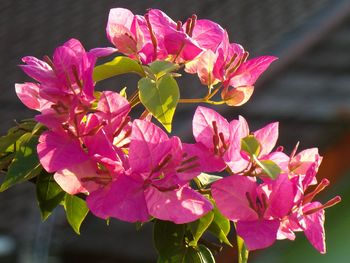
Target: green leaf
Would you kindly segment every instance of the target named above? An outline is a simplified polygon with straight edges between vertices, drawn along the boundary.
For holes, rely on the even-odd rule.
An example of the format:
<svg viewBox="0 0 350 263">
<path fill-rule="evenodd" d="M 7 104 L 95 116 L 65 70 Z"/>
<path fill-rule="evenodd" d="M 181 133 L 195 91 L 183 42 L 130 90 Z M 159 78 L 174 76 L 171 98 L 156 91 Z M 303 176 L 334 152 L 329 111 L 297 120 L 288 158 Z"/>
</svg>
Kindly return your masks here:
<svg viewBox="0 0 350 263">
<path fill-rule="evenodd" d="M 9 149 L 10 146 L 14 145 L 19 138 L 24 134 L 31 131 L 37 123 L 33 121 L 25 121 L 20 123 L 16 126 L 9 129 L 7 135 L 0 137 L 0 153 L 2 153 L 8 151 L 13 151 L 13 149 Z"/>
<path fill-rule="evenodd" d="M 179 88 L 176 81 L 171 75 L 166 75 L 161 78 L 155 81 L 148 78 L 143 78 L 138 82 L 139 94 L 139 98 L 142 103 L 146 108 L 165 128 L 169 132 L 171 132 L 172 125 L 172 121 L 178 101 L 180 96 L 179 92 Z"/>
<path fill-rule="evenodd" d="M 153 63 L 149 64 L 150 69 L 153 74 L 155 75 L 156 79 L 158 79 L 165 75 L 166 74 L 179 69 L 179 66 L 176 64 L 172 63 L 168 61 L 154 61 Z"/>
<path fill-rule="evenodd" d="M 206 215 L 191 223 L 189 223 L 193 237 L 193 239 L 190 243 L 191 246 L 197 246 L 197 244 L 199 240 L 203 234 L 207 229 L 212 222 L 214 218 L 214 213 L 211 211 L 206 214 Z"/>
<path fill-rule="evenodd" d="M 73 229 L 77 234 L 80 234 L 80 227 L 82 223 L 87 215 L 89 211 L 85 201 L 77 196 L 66 194 L 65 200 L 64 203 L 64 208 L 66 212 L 66 217 L 69 223 Z"/>
<path fill-rule="evenodd" d="M 113 59 L 113 60 L 101 65 L 95 67 L 93 73 L 93 78 L 96 82 L 110 78 L 114 76 L 115 76 L 128 73 L 135 73 L 141 76 L 144 76 L 144 72 L 140 64 L 136 61 L 130 58 L 123 56 L 119 56 Z"/>
<path fill-rule="evenodd" d="M 251 156 L 256 155 L 257 157 L 260 151 L 260 144 L 257 140 L 253 135 L 249 135 L 244 138 L 241 139 L 241 149 L 246 152 Z"/>
<path fill-rule="evenodd" d="M 222 179 L 222 177 L 220 176 L 213 175 L 205 173 L 201 173 L 198 177 L 197 175 L 197 179 L 200 181 L 201 185 L 205 187 L 220 179 Z"/>
<path fill-rule="evenodd" d="M 249 252 L 246 247 L 242 238 L 237 235 L 237 240 L 238 258 L 238 262 L 241 263 L 247 263 L 248 261 Z"/>
<path fill-rule="evenodd" d="M 232 245 L 228 239 L 227 236 L 230 231 L 230 222 L 226 217 L 221 214 L 217 208 L 218 207 L 214 207 L 213 211 L 214 217 L 212 222 L 208 228 L 208 231 L 215 235 L 220 241 L 232 247 Z"/>
<path fill-rule="evenodd" d="M 184 263 L 214 263 L 215 261 L 211 252 L 209 249 L 202 245 L 192 247 L 185 244 L 185 235 L 186 225 L 180 225 L 167 221 L 156 220 L 154 226 L 154 243 L 159 255 L 157 263 L 171 263 L 175 262 Z"/>
<path fill-rule="evenodd" d="M 177 262 L 182 262 L 182 260 L 186 251 L 186 248 L 184 243 L 185 225 L 174 224 L 174 223 L 167 221 L 155 220 L 154 227 L 154 243 L 155 247 L 159 254 L 158 262 L 166 263 Z"/>
<path fill-rule="evenodd" d="M 211 252 L 208 248 L 203 245 L 199 245 L 197 248 L 189 247 L 186 251 L 186 253 L 181 263 L 215 263 L 215 260 Z"/>
<path fill-rule="evenodd" d="M 40 135 L 41 133 L 45 128 L 45 126 L 40 123 L 38 123 L 33 127 L 32 134 L 32 135 L 36 135 L 34 134 Z"/>
<path fill-rule="evenodd" d="M 39 162 L 36 150 L 36 147 L 38 143 L 38 136 L 30 133 L 25 133 L 22 137 L 18 139 L 18 148 L 13 159 L 12 163 L 9 165 L 6 177 L 0 188 L 0 192 L 1 192 L 18 183 L 20 183 L 31 179 L 38 175 L 42 170 L 42 168 Z"/>
<path fill-rule="evenodd" d="M 6 153 L 0 154 L 0 171 L 5 170 L 7 170 L 8 167 L 12 161 L 15 155 L 15 153 L 11 152 L 13 153 L 8 152 L 10 153 Z"/>
<path fill-rule="evenodd" d="M 255 155 L 254 158 L 255 161 L 264 172 L 265 173 L 271 178 L 274 179 L 278 178 L 277 177 L 281 172 L 281 168 L 274 162 L 270 160 L 258 160 L 258 159 Z"/>
<path fill-rule="evenodd" d="M 215 261 L 214 257 L 212 253 L 207 247 L 203 245 L 199 245 L 198 248 L 200 254 L 201 260 L 201 262 L 206 263 L 215 263 Z"/>
<path fill-rule="evenodd" d="M 61 188 L 55 181 L 53 177 L 53 174 L 49 174 L 45 172 L 39 173 L 36 183 L 36 190 L 37 198 L 41 212 L 41 217 L 43 221 L 47 219 L 51 214 L 54 209 L 64 200 L 65 196 L 65 192 Z"/>
</svg>

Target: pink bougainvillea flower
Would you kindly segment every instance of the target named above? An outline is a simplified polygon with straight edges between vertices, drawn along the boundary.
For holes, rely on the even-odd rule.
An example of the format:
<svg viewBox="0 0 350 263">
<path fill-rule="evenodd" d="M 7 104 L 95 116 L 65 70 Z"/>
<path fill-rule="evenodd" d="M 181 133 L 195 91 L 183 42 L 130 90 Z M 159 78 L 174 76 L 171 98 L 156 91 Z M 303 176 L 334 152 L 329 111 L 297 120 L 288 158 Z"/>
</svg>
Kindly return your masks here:
<svg viewBox="0 0 350 263">
<path fill-rule="evenodd" d="M 272 56 L 262 56 L 260 57 L 254 58 L 244 62 L 233 72 L 229 75 L 228 76 L 229 81 L 229 85 L 233 87 L 252 86 L 253 86 L 262 73 L 269 67 L 271 63 L 277 59 L 276 57 Z"/>
<path fill-rule="evenodd" d="M 193 17 L 186 21 L 186 22 L 183 26 L 184 31 L 204 50 L 210 50 L 215 52 L 221 44 L 224 37 L 226 33 L 224 29 L 218 24 L 212 21 L 205 19 L 196 19 Z"/>
<path fill-rule="evenodd" d="M 210 87 L 220 82 L 222 83 L 223 87 L 221 97 L 229 106 L 240 106 L 249 100 L 254 90 L 254 85 L 259 77 L 269 66 L 269 65 L 278 58 L 271 56 L 262 56 L 247 61 L 248 54 L 241 45 L 234 43 L 229 43 L 227 32 L 217 26 L 215 28 L 215 23 L 211 22 L 210 26 L 206 25 L 208 28 L 208 32 L 212 32 L 209 28 L 213 28 L 217 35 L 219 41 L 214 43 L 203 43 L 201 47 L 207 48 L 194 60 L 186 64 L 185 70 L 189 73 L 198 75 L 201 81 L 201 83 Z"/>
<path fill-rule="evenodd" d="M 282 218 L 286 216 L 292 208 L 295 191 L 295 186 L 288 178 L 288 174 L 281 174 L 277 180 L 268 183 L 258 184 L 254 178 L 245 176 L 235 175 L 230 176 L 217 181 L 212 186 L 212 194 L 217 206 L 223 215 L 236 223 L 236 228 L 237 234 L 243 238 L 249 251 L 264 248 L 270 246 L 275 242 L 280 224 Z"/>
<path fill-rule="evenodd" d="M 226 103 L 231 106 L 239 106 L 243 104 L 248 101 L 252 94 L 254 90 L 254 85 L 257 80 L 264 71 L 269 67 L 271 63 L 278 58 L 271 56 L 263 56 L 259 57 L 246 61 L 245 60 L 247 56 L 243 55 L 240 61 L 236 64 L 234 64 L 234 68 L 230 69 L 226 72 L 226 79 L 223 83 L 224 87 L 221 96 Z"/>
<path fill-rule="evenodd" d="M 100 177 L 98 173 L 98 168 L 96 163 L 90 160 L 85 160 L 87 161 L 79 162 L 59 170 L 54 174 L 54 179 L 63 190 L 69 194 L 73 195 L 81 193 L 88 193 L 97 190 L 100 186 L 95 182 L 98 180 L 88 180 L 91 178 L 98 178 Z"/>
<path fill-rule="evenodd" d="M 54 172 L 58 170 L 66 168 L 75 163 L 83 162 L 89 159 L 84 151 L 81 147 L 79 142 L 74 138 L 70 137 L 66 132 L 62 132 L 58 133 L 57 132 L 47 131 L 42 134 L 39 139 L 39 143 L 37 147 L 37 150 L 40 161 L 45 170 L 49 172 Z"/>
<path fill-rule="evenodd" d="M 225 168 L 226 164 L 230 168 L 233 173 L 239 173 L 247 169 L 251 161 L 249 157 L 241 148 L 241 140 L 249 135 L 249 128 L 245 119 L 241 115 L 238 120 L 233 120 L 229 123 L 226 119 L 212 109 L 202 107 L 198 107 L 193 118 L 193 133 L 197 143 L 193 146 L 188 146 L 188 148 L 197 147 L 196 151 L 204 171 L 219 171 Z M 276 162 L 283 170 L 287 170 L 289 157 L 280 151 L 271 152 L 275 145 L 278 137 L 278 123 L 272 123 L 253 133 L 260 144 L 260 151 L 257 157 L 260 160 L 270 160 Z"/>
<path fill-rule="evenodd" d="M 297 176 L 293 173 L 291 180 L 295 183 L 297 190 L 294 199 L 294 204 L 290 213 L 283 219 L 283 223 L 279 230 L 278 239 L 284 239 L 286 238 L 294 240 L 295 236 L 293 232 L 298 231 L 303 231 L 310 243 L 322 254 L 326 253 L 325 234 L 324 227 L 325 213 L 325 209 L 334 205 L 340 202 L 341 198 L 337 196 L 333 198 L 324 204 L 313 200 L 315 196 L 329 185 L 329 181 L 327 179 L 323 179 L 312 192 L 305 193 L 308 187 L 316 182 L 316 175 L 319 164 L 319 160 L 315 160 L 315 163 L 311 164 L 306 172 Z M 312 156 L 318 156 L 316 149 L 309 149 L 304 151 L 299 157 L 306 155 L 308 160 Z"/>
<path fill-rule="evenodd" d="M 227 80 L 228 73 L 235 70 L 237 65 L 241 63 L 240 61 L 244 59 L 244 50 L 242 46 L 234 43 L 232 44 L 229 43 L 228 35 L 226 31 L 223 31 L 220 35 L 220 42 L 216 49 L 207 49 L 197 57 L 197 59 L 186 64 L 185 71 L 192 74 L 198 74 L 201 80 L 202 84 L 210 86 L 219 82 L 223 82 Z M 206 73 L 209 77 L 204 77 Z M 210 80 L 210 82 L 206 82 L 205 80 Z"/>
<path fill-rule="evenodd" d="M 127 130 L 124 132 L 129 133 L 130 128 L 128 125 L 130 118 L 128 115 L 131 109 L 129 102 L 122 96 L 119 93 L 110 91 L 105 91 L 101 93 L 97 106 L 96 111 L 96 115 L 100 121 L 104 123 L 104 130 L 109 138 L 113 141 L 114 140 L 123 140 L 120 136 L 123 132 L 121 131 Z"/>
<path fill-rule="evenodd" d="M 226 166 L 223 157 L 228 148 L 228 143 L 230 136 L 230 125 L 226 119 L 212 109 L 199 106 L 195 112 L 192 124 L 194 137 L 197 143 L 193 145 L 186 145 L 186 151 L 190 151 L 198 156 L 202 171 L 209 172 L 222 171 Z"/>
<path fill-rule="evenodd" d="M 130 132 L 123 132 L 128 128 L 126 124 L 129 120 L 127 115 L 130 109 L 129 103 L 121 96 L 114 92 L 104 91 L 100 96 L 100 100 L 96 107 L 91 113 L 73 114 L 74 121 L 71 123 L 57 121 L 57 126 L 53 131 L 49 131 L 42 134 L 39 140 L 38 150 L 39 158 L 44 168 L 50 172 L 56 172 L 55 177 L 56 182 L 67 192 L 71 194 L 75 194 L 81 192 L 91 192 L 104 185 L 111 182 L 117 174 L 124 172 L 128 167 L 127 162 L 124 162 L 124 153 L 118 148 L 127 144 Z M 117 137 L 119 141 L 117 148 L 113 143 Z M 100 169 L 103 165 L 104 169 Z"/>
<path fill-rule="evenodd" d="M 128 168 L 123 159 L 124 154 L 115 146 L 111 142 L 103 130 L 91 133 L 91 129 L 87 136 L 83 134 L 80 139 L 73 137 L 69 134 L 63 132 L 59 133 L 50 131 L 46 132 L 40 136 L 39 143 L 37 148 L 40 161 L 44 168 L 49 172 L 55 172 L 54 177 L 55 181 L 59 184 L 64 191 L 70 194 L 85 193 L 92 192 L 108 184 L 115 179 L 116 175 L 125 171 L 125 167 Z M 82 148 L 81 142 L 83 142 L 85 149 Z M 102 165 L 105 168 L 101 169 Z"/>
<path fill-rule="evenodd" d="M 200 54 L 203 50 L 196 41 L 191 38 L 188 31 L 184 31 L 183 27 L 181 22 L 176 23 L 162 11 L 157 9 L 150 9 L 145 16 L 149 23 L 152 32 L 156 39 L 157 50 L 159 59 L 163 59 L 170 55 L 178 62 L 182 63 L 183 62 L 192 60 Z M 198 39 L 201 39 L 200 32 L 197 32 Z M 194 17 L 189 20 L 194 21 L 197 19 Z M 193 27 L 191 30 L 194 31 Z"/>
<path fill-rule="evenodd" d="M 94 84 L 92 78 L 92 73 L 96 57 L 86 52 L 80 42 L 75 39 L 70 39 L 61 46 L 55 49 L 52 60 L 47 57 L 42 61 L 33 57 L 28 56 L 23 58 L 25 65 L 21 65 L 22 69 L 31 77 L 39 83 L 32 83 L 16 84 L 16 90 L 17 94 L 24 104 L 30 108 L 40 111 L 42 113 L 36 116 L 36 120 L 40 122 L 51 129 L 61 129 L 62 125 L 67 127 L 80 121 L 79 119 L 91 106 L 95 99 L 94 94 Z"/>
<path fill-rule="evenodd" d="M 196 74 L 197 74 L 202 84 L 205 85 L 212 86 L 218 83 L 220 81 L 213 75 L 213 71 L 217 57 L 217 55 L 211 50 L 205 50 L 194 60 L 187 63 L 186 64 L 185 69 L 187 73 Z"/>
<path fill-rule="evenodd" d="M 118 51 L 118 49 L 111 47 L 101 47 L 99 48 L 94 48 L 90 50 L 89 49 L 89 53 L 93 55 L 98 58 L 108 56 Z"/>
<path fill-rule="evenodd" d="M 233 173 L 242 172 L 242 168 L 247 168 L 252 161 L 247 153 L 243 152 L 241 148 L 241 140 L 249 135 L 249 128 L 247 122 L 241 115 L 238 120 L 232 121 L 231 130 L 233 131 L 229 143 L 230 146 L 225 154 L 224 159 L 227 164 L 230 168 Z M 288 167 L 289 157 L 280 150 L 272 151 L 276 144 L 278 137 L 278 122 L 274 122 L 276 123 L 271 123 L 256 131 L 253 134 L 260 146 L 259 151 L 256 156 L 258 160 L 270 160 L 276 163 L 281 169 L 281 170 L 286 172 Z"/>
<path fill-rule="evenodd" d="M 244 104 L 249 100 L 252 95 L 254 91 L 254 86 L 246 86 L 233 88 L 229 88 L 227 85 L 226 87 L 224 87 L 221 93 L 221 97 L 223 101 L 225 101 L 226 104 L 230 106 L 240 106 Z"/>
<path fill-rule="evenodd" d="M 316 164 L 316 172 L 321 163 L 322 159 L 323 158 L 319 155 L 318 148 L 313 148 L 307 149 L 302 151 L 297 154 L 296 153 L 299 144 L 297 144 L 292 153 L 290 157 L 289 168 L 289 172 L 292 176 L 292 174 L 297 175 L 306 175 L 307 171 L 309 170 L 311 166 L 315 166 Z M 317 177 L 313 176 L 313 184 L 317 184 L 316 178 Z"/>
<path fill-rule="evenodd" d="M 26 106 L 30 109 L 36 110 L 41 112 L 42 111 L 51 107 L 52 103 L 45 99 L 41 98 L 39 93 L 40 89 L 40 85 L 36 83 L 35 83 L 25 82 L 27 83 L 19 84 L 15 84 L 15 90 L 17 95 L 24 105 Z"/>
<path fill-rule="evenodd" d="M 86 53 L 83 47 L 79 41 L 75 39 L 71 39 L 58 48 L 54 52 L 52 60 L 45 56 L 45 61 L 42 61 L 34 57 L 27 56 L 22 59 L 26 64 L 21 66 L 25 73 L 40 83 L 39 96 L 44 99 L 56 103 L 60 100 L 66 103 L 67 99 L 67 95 L 78 96 L 84 102 L 90 102 L 94 99 L 93 92 L 94 86 L 92 78 L 92 73 L 96 58 L 92 54 Z"/>
<path fill-rule="evenodd" d="M 135 16 L 130 10 L 122 8 L 114 8 L 110 10 L 106 30 L 108 39 L 115 45 L 120 52 L 127 54 L 137 54 L 138 51 L 136 35 L 135 34 Z"/>
<path fill-rule="evenodd" d="M 124 172 L 128 167 L 127 163 L 124 162 L 124 153 L 112 144 L 103 130 L 101 130 L 92 136 L 85 136 L 83 139 L 87 152 L 86 153 L 89 159 L 86 161 L 80 162 L 79 160 L 63 169 L 57 170 L 54 176 L 55 181 L 59 184 L 64 191 L 70 194 L 85 193 L 90 193 L 108 185 L 120 174 Z"/>
<path fill-rule="evenodd" d="M 179 224 L 194 221 L 212 209 L 210 202 L 201 195 L 189 187 L 188 181 L 199 174 L 191 169 L 196 166 L 195 158 L 183 158 L 184 154 L 180 140 L 176 137 L 170 138 L 159 128 L 150 122 L 139 120 L 134 120 L 132 127 L 131 139 L 129 151 L 129 161 L 130 169 L 120 176 L 112 183 L 108 187 L 102 188 L 90 194 L 87 199 L 88 206 L 95 215 L 102 218 L 114 217 L 126 221 L 132 222 L 139 221 L 143 222 L 148 220 L 151 216 L 159 219 L 172 221 Z"/>
<path fill-rule="evenodd" d="M 114 8 L 110 10 L 107 26 L 106 28 L 107 36 L 111 43 L 116 47 L 118 51 L 133 58 L 138 59 L 147 64 L 151 62 L 157 58 L 153 48 L 151 33 L 144 17 L 143 16 L 135 15 L 129 10 L 124 8 Z M 108 54 L 110 50 L 104 48 L 93 50 L 93 52 L 102 55 Z"/>
</svg>

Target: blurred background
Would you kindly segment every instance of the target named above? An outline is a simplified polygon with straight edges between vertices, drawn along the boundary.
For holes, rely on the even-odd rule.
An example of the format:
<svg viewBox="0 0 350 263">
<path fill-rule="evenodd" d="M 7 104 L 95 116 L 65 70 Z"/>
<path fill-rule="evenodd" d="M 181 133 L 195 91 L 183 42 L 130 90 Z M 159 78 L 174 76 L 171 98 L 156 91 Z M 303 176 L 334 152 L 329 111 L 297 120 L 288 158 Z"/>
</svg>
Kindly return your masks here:
<svg viewBox="0 0 350 263">
<path fill-rule="evenodd" d="M 249 102 L 238 108 L 221 107 L 217 109 L 229 119 L 236 118 L 239 113 L 246 118 L 254 130 L 271 121 L 280 121 L 280 134 L 279 145 L 285 146 L 286 152 L 290 153 L 295 144 L 300 140 L 300 149 L 317 146 L 324 157 L 318 178 L 328 177 L 333 185 L 319 197 L 323 202 L 339 193 L 344 201 L 326 211 L 326 232 L 328 251 L 327 255 L 321 255 L 313 249 L 302 234 L 297 235 L 296 241 L 278 241 L 269 249 L 251 253 L 251 262 L 270 262 L 274 263 L 293 262 L 349 262 L 350 254 L 348 247 L 350 240 L 350 174 L 350 0 L 200 0 L 164 1 L 140 0 L 96 0 L 59 0 L 0 0 L 0 128 L 1 135 L 14 125 L 14 121 L 33 116 L 34 112 L 29 111 L 17 99 L 13 85 L 28 80 L 18 66 L 25 55 L 32 55 L 39 58 L 52 54 L 55 47 L 73 37 L 79 39 L 88 50 L 95 47 L 110 46 L 105 35 L 105 30 L 109 9 L 115 7 L 125 7 L 137 14 L 144 14 L 147 8 L 160 8 L 175 20 L 183 20 L 195 13 L 200 18 L 207 18 L 219 23 L 228 30 L 231 41 L 242 44 L 253 57 L 260 55 L 274 55 L 280 58 L 257 83 L 255 92 Z M 152 229 L 146 226 L 136 233 L 134 225 L 111 220 L 109 227 L 103 221 L 89 216 L 83 225 L 80 236 L 74 234 L 66 223 L 63 211 L 58 208 L 46 222 L 41 223 L 35 197 L 35 188 L 30 184 L 22 184 L 0 194 L 0 262 L 27 263 L 48 263 L 93 262 L 101 263 L 120 262 L 142 263 L 155 262 L 156 257 L 152 243 Z M 180 105 L 175 115 L 175 134 L 182 136 L 185 140 L 190 141 L 192 136 L 190 129 L 194 106 Z M 182 97 L 189 97 L 201 92 L 200 84 L 196 76 L 191 76 L 180 83 Z M 123 77 L 103 83 L 104 89 L 117 90 L 126 86 L 133 90 L 136 82 Z M 231 249 L 225 248 L 218 262 L 234 262 Z"/>
</svg>

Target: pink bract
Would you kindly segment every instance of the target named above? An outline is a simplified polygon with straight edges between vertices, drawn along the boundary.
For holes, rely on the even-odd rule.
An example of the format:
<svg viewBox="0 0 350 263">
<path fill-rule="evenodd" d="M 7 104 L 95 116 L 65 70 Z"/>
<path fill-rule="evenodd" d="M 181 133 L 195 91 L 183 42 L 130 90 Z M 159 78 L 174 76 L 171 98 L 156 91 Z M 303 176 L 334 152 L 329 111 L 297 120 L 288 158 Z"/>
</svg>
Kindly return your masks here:
<svg viewBox="0 0 350 263">
<path fill-rule="evenodd" d="M 252 250 L 264 248 L 273 244 L 277 237 L 277 233 L 282 220 L 290 211 L 293 205 L 293 201 L 296 189 L 294 185 L 289 179 L 287 174 L 281 174 L 278 179 L 269 183 L 258 184 L 255 179 L 238 175 L 233 175 L 217 181 L 212 186 L 212 195 L 221 213 L 231 220 L 237 222 L 236 227 L 237 234 L 243 238 L 248 249 Z"/>
<path fill-rule="evenodd" d="M 209 201 L 189 187 L 187 182 L 198 174 L 190 171 L 193 168 L 183 163 L 183 153 L 181 143 L 177 137 L 170 138 L 159 128 L 148 121 L 134 120 L 132 127 L 131 139 L 129 151 L 129 157 L 130 169 L 124 174 L 118 177 L 110 186 L 95 192 L 89 195 L 87 201 L 90 209 L 95 215 L 103 218 L 112 217 L 131 222 L 139 221 L 144 222 L 148 220 L 151 216 L 160 219 L 172 221 L 179 224 L 194 221 L 213 208 Z"/>
</svg>

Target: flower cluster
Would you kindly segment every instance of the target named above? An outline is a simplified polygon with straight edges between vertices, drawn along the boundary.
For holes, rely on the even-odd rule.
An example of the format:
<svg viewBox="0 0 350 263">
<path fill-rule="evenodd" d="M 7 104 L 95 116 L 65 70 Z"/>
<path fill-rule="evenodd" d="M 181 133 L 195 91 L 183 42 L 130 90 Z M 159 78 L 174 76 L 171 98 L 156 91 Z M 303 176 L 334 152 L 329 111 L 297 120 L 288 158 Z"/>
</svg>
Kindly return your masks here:
<svg viewBox="0 0 350 263">
<path fill-rule="evenodd" d="M 143 16 L 133 14 L 127 9 L 117 8 L 110 11 L 107 27 L 107 37 L 115 47 L 91 49 L 88 53 L 78 40 L 71 39 L 55 50 L 52 59 L 47 56 L 42 60 L 32 57 L 23 57 L 22 70 L 36 81 L 16 85 L 16 92 L 21 101 L 29 108 L 40 112 L 34 119 L 46 127 L 38 140 L 37 151 L 42 167 L 49 173 L 54 174 L 54 180 L 69 195 L 85 194 L 89 210 L 98 217 L 105 219 L 112 217 L 129 222 L 145 222 L 156 219 L 182 224 L 199 220 L 214 209 L 219 209 L 223 216 L 235 223 L 237 234 L 242 237 L 248 250 L 253 250 L 268 247 L 277 239 L 295 239 L 295 231 L 303 231 L 313 246 L 322 253 L 325 253 L 324 232 L 324 209 L 340 201 L 340 197 L 335 197 L 324 205 L 312 199 L 330 183 L 325 178 L 317 185 L 316 174 L 322 159 L 316 148 L 304 150 L 297 154 L 297 146 L 290 156 L 283 152 L 283 146 L 274 150 L 278 137 L 278 123 L 272 123 L 254 132 L 250 132 L 246 120 L 242 117 L 229 121 L 210 108 L 198 106 L 193 119 L 194 144 L 184 143 L 176 136 L 170 137 L 159 127 L 151 122 L 152 116 L 158 117 L 157 107 L 166 108 L 169 102 L 160 91 L 162 78 L 176 83 L 173 71 L 181 67 L 188 73 L 198 75 L 200 82 L 208 87 L 208 94 L 201 102 L 210 103 L 217 91 L 221 90 L 221 101 L 231 106 L 237 106 L 246 102 L 252 94 L 256 80 L 276 58 L 271 56 L 264 56 L 248 60 L 248 53 L 238 44 L 229 42 L 228 34 L 220 25 L 208 20 L 200 20 L 194 15 L 184 22 L 175 22 L 160 10 L 151 9 Z M 113 91 L 95 91 L 94 67 L 98 57 L 110 55 L 118 51 L 137 63 L 146 86 L 139 85 L 140 90 L 128 100 L 126 95 Z M 216 180 L 211 186 L 204 186 L 197 180 L 202 173 L 213 173 L 227 171 L 227 176 Z M 141 101 L 147 110 L 137 119 L 132 119 L 128 113 Z M 152 84 L 159 89 L 158 100 L 151 96 L 147 101 L 142 99 L 141 88 L 152 94 Z M 152 63 L 166 61 L 165 68 L 158 69 L 155 76 Z M 308 188 L 314 185 L 315 189 L 310 192 Z"/>
<path fill-rule="evenodd" d="M 222 86 L 221 98 L 230 106 L 238 106 L 244 104 L 252 95 L 255 83 L 258 78 L 277 58 L 273 56 L 263 56 L 248 60 L 249 53 L 240 45 L 236 43 L 230 43 L 227 32 L 218 24 L 210 20 L 202 19 L 197 20 L 196 14 L 189 18 L 183 23 L 179 21 L 175 22 L 162 11 L 155 9 L 151 9 L 143 16 L 135 15 L 127 9 L 115 8 L 110 11 L 106 30 L 108 39 L 117 48 L 97 48 L 90 51 L 99 57 L 118 51 L 145 64 L 158 60 L 169 60 L 181 64 L 185 64 L 185 72 L 192 74 L 197 74 L 202 84 L 207 85 L 210 89 L 215 85 L 221 82 Z"/>
<path fill-rule="evenodd" d="M 247 123 L 243 117 L 229 122 L 213 110 L 205 108 L 198 107 L 193 120 L 193 132 L 199 148 L 211 152 L 212 156 L 202 158 L 205 162 L 210 164 L 211 160 L 216 159 L 217 166 L 211 165 L 219 170 L 225 168 L 229 170 L 230 176 L 217 181 L 211 187 L 213 197 L 220 211 L 228 218 L 236 223 L 236 233 L 243 238 L 248 249 L 253 250 L 268 247 L 277 239 L 295 239 L 294 231 L 303 231 L 313 246 L 322 253 L 325 253 L 324 232 L 324 209 L 335 204 L 340 201 L 340 197 L 335 197 L 323 205 L 312 199 L 330 183 L 326 178 L 317 184 L 316 174 L 322 159 L 316 148 L 308 149 L 296 154 L 297 146 L 291 156 L 285 155 L 281 146 L 273 152 L 278 136 L 278 123 L 272 123 L 256 131 L 250 135 Z M 268 166 L 277 165 L 276 179 L 269 177 Z M 252 141 L 258 143 L 256 148 L 249 148 L 244 145 Z M 307 188 L 312 185 L 318 186 L 311 192 L 306 193 Z M 201 150 L 197 150 L 201 158 Z"/>
</svg>

